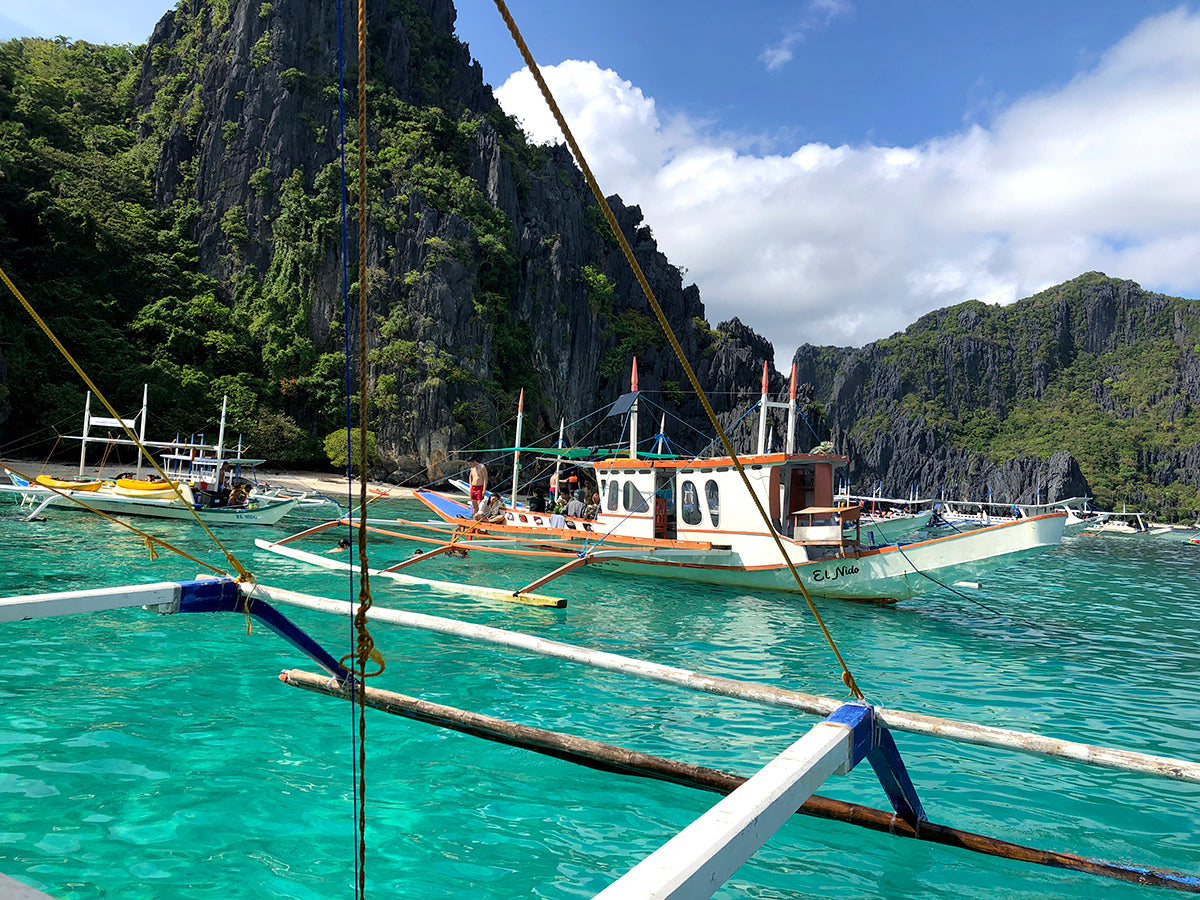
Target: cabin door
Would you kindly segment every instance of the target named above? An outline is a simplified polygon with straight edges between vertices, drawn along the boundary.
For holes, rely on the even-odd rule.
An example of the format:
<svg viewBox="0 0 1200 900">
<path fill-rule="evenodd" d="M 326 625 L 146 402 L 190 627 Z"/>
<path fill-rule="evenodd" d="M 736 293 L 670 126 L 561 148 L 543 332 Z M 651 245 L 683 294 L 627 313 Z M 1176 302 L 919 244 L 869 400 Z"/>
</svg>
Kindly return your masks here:
<svg viewBox="0 0 1200 900">
<path fill-rule="evenodd" d="M 675 539 L 677 533 L 675 515 L 675 474 L 656 473 L 656 479 L 654 501 L 654 538 L 659 539 Z"/>
<path fill-rule="evenodd" d="M 788 482 L 786 495 L 785 514 L 788 517 L 800 510 L 814 505 L 815 496 L 813 472 L 811 467 L 796 466 L 792 468 L 788 474 Z"/>
</svg>

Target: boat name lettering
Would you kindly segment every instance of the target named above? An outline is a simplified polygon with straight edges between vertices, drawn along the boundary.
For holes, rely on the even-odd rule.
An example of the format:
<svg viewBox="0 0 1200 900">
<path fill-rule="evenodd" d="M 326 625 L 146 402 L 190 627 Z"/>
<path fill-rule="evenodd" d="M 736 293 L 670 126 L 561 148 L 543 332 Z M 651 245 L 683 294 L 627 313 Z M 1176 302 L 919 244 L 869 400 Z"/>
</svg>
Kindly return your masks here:
<svg viewBox="0 0 1200 900">
<path fill-rule="evenodd" d="M 839 565 L 831 573 L 829 569 L 818 570 L 813 572 L 813 582 L 835 581 L 839 578 L 859 573 L 859 566 L 850 564 L 852 565 Z"/>
</svg>

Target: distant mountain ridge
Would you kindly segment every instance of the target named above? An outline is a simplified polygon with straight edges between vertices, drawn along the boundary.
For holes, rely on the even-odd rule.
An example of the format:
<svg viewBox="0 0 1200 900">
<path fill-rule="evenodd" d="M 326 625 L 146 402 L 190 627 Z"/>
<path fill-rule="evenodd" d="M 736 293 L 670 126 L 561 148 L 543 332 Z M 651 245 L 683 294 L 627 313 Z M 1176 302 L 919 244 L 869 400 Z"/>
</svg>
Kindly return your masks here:
<svg viewBox="0 0 1200 900">
<path fill-rule="evenodd" d="M 1200 302 L 1148 292 L 1133 282 L 1090 273 L 1005 307 L 972 301 L 931 312 L 899 334 L 855 350 L 804 345 L 794 355 L 800 379 L 810 383 L 824 423 L 839 450 L 850 454 L 858 487 L 879 484 L 885 493 L 905 495 L 913 486 L 927 495 L 965 497 L 1027 502 L 1093 491 L 1103 505 L 1121 504 L 1187 517 L 1200 507 Z"/>
</svg>

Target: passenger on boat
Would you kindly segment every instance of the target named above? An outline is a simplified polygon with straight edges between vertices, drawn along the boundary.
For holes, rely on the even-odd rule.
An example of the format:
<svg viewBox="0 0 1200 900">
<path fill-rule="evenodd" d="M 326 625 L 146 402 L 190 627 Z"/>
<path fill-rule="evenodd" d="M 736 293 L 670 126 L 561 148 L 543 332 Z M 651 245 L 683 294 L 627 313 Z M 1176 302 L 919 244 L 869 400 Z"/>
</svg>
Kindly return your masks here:
<svg viewBox="0 0 1200 900">
<path fill-rule="evenodd" d="M 567 517 L 578 518 L 584 518 L 587 512 L 587 508 L 584 499 L 584 492 L 581 490 L 575 490 L 572 500 L 567 505 L 564 513 Z"/>
<path fill-rule="evenodd" d="M 592 495 L 591 502 L 587 504 L 584 517 L 592 521 L 597 517 L 600 506 L 600 494 L 595 492 Z"/>
<path fill-rule="evenodd" d="M 242 483 L 234 487 L 228 494 L 228 506 L 247 506 L 250 491 L 250 487 L 246 484 Z"/>
<path fill-rule="evenodd" d="M 545 491 L 539 487 L 534 490 L 533 496 L 530 500 L 528 506 L 529 511 L 535 513 L 545 513 L 547 510 L 547 503 Z"/>
<path fill-rule="evenodd" d="M 476 513 L 474 517 L 483 522 L 496 523 L 500 523 L 504 521 L 504 505 L 502 500 L 498 495 L 493 493 L 488 499 L 485 505 Z"/>
<path fill-rule="evenodd" d="M 468 478 L 470 489 L 470 498 L 473 516 L 477 517 L 482 502 L 486 493 L 488 478 L 486 466 L 477 460 L 471 460 Z"/>
</svg>

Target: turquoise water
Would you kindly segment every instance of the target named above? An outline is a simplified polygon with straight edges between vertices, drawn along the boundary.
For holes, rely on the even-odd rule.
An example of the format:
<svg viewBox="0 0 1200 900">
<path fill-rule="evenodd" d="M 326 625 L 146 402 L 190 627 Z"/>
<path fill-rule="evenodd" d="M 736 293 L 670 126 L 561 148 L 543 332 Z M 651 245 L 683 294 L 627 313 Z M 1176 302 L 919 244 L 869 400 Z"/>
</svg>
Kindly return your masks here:
<svg viewBox="0 0 1200 900">
<path fill-rule="evenodd" d="M 315 668 L 262 626 L 248 636 L 241 615 L 158 615 L 137 609 L 0 625 L 0 871 L 60 898 L 338 898 L 353 896 L 354 850 L 351 709 L 337 701 L 284 686 L 275 676 L 286 667 Z M 1197 761 L 1200 730 L 1200 547 L 1155 539 L 1072 538 L 1063 546 L 994 575 L 970 601 L 943 591 L 887 608 L 825 600 L 821 612 L 861 686 L 881 705 Z M 714 803 L 717 795 L 589 769 L 368 711 L 367 891 L 376 897 L 587 897 L 595 894 Z M 453 639 L 376 624 L 372 631 L 389 665 L 378 686 L 481 712 L 747 775 L 804 733 L 816 719 Z M 582 572 L 557 583 L 570 606 L 553 610 L 446 597 L 375 580 L 375 603 L 503 627 L 672 665 L 842 697 L 837 666 L 803 604 L 782 595 L 731 595 L 726 590 Z M 1037 847 L 1200 873 L 1200 787 L 897 733 L 896 738 L 931 820 Z M 1146 897 L 1153 889 L 1003 860 L 797 816 L 715 896 L 726 898 Z M 196 563 L 165 556 L 152 563 L 140 542 L 110 524 L 63 512 L 43 524 L 15 521 L 14 507 L 0 505 L 0 595 L 194 577 Z M 349 576 L 316 571 L 253 548 L 253 537 L 287 534 L 281 528 L 223 529 L 221 539 L 264 583 L 345 598 Z M 468 561 L 429 560 L 427 576 L 517 584 L 546 568 L 472 554 Z M 824 785 L 823 795 L 886 806 L 869 765 Z M 349 621 L 299 610 L 284 611 L 339 656 L 348 647 Z M 156 530 L 214 564 L 224 559 L 185 524 Z M 321 536 L 308 549 L 330 549 L 336 538 Z"/>
</svg>

